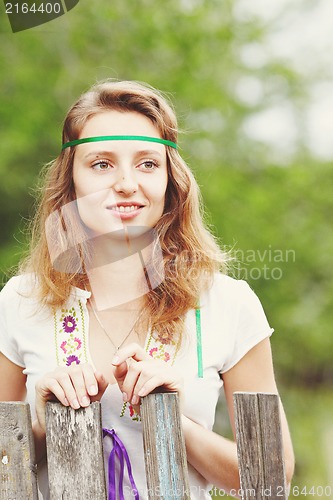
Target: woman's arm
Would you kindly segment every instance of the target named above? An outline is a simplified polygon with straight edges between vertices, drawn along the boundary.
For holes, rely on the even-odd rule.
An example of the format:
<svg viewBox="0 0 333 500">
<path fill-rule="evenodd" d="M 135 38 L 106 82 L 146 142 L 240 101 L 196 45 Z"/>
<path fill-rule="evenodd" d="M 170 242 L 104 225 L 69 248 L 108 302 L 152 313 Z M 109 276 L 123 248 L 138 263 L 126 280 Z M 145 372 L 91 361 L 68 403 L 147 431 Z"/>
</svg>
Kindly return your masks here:
<svg viewBox="0 0 333 500">
<path fill-rule="evenodd" d="M 0 352 L 0 401 L 24 401 L 26 393 L 26 377 L 23 373 L 23 368 L 15 364 L 7 358 L 4 354 Z"/>
<path fill-rule="evenodd" d="M 210 483 L 212 483 L 220 489 L 233 496 L 237 496 L 238 489 L 240 489 L 236 443 L 204 428 L 183 415 L 182 420 L 188 462 Z"/>
<path fill-rule="evenodd" d="M 218 435 L 183 417 L 183 424 L 188 460 L 191 465 L 210 482 L 228 492 L 232 491 L 232 495 L 240 488 L 236 444 Z M 235 436 L 235 428 L 233 402 L 233 393 L 237 391 L 252 392 L 262 392 L 277 393 L 269 339 L 265 339 L 249 351 L 236 365 L 223 375 L 224 387 L 232 429 Z M 281 403 L 281 420 L 287 484 L 291 483 L 294 467 L 294 455 L 285 414 Z"/>
</svg>

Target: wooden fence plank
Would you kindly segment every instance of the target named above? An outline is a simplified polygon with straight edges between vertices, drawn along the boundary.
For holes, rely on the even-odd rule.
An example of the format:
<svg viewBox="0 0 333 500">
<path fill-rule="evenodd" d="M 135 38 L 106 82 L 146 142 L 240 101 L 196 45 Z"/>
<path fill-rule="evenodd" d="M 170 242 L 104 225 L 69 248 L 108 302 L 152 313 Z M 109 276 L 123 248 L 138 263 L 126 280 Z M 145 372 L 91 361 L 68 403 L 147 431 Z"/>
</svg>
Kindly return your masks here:
<svg viewBox="0 0 333 500">
<path fill-rule="evenodd" d="M 260 500 L 264 499 L 275 500 L 287 498 L 283 455 L 282 439 L 279 410 L 279 397 L 275 394 L 245 393 L 234 393 L 234 398 L 237 446 L 241 487 L 243 499 Z"/>
<path fill-rule="evenodd" d="M 282 435 L 280 420 L 279 403 L 279 397 L 274 394 L 264 394 L 258 393 L 258 402 L 261 427 L 261 439 L 262 443 L 263 459 L 266 481 L 266 487 L 270 489 L 271 493 L 270 498 L 275 498 L 284 499 L 288 498 L 286 486 L 285 471 L 283 454 Z"/>
<path fill-rule="evenodd" d="M 50 494 L 51 500 L 80 500 L 84 498 L 96 500 L 107 500 L 103 457 L 101 411 L 99 402 L 91 403 L 89 407 L 76 410 L 57 403 L 49 402 L 46 409 L 46 436 L 48 463 Z"/>
<path fill-rule="evenodd" d="M 0 500 L 35 500 L 38 498 L 34 443 L 32 431 L 30 409 L 29 404 L 21 402 L 0 402 L 0 493 Z"/>
<path fill-rule="evenodd" d="M 148 499 L 171 500 L 190 499 L 190 494 L 185 444 L 182 428 L 178 397 L 178 393 L 159 392 L 155 391 L 143 398 L 141 405 L 141 412 L 143 427 L 143 436 L 147 482 L 148 494 Z"/>
<path fill-rule="evenodd" d="M 258 500 L 263 499 L 262 493 L 264 489 L 264 479 L 262 473 L 263 462 L 260 430 L 258 425 L 259 421 L 259 409 L 256 394 L 236 393 L 234 395 L 236 434 L 238 456 L 241 487 L 243 491 L 243 499 L 248 500 L 254 498 Z"/>
</svg>

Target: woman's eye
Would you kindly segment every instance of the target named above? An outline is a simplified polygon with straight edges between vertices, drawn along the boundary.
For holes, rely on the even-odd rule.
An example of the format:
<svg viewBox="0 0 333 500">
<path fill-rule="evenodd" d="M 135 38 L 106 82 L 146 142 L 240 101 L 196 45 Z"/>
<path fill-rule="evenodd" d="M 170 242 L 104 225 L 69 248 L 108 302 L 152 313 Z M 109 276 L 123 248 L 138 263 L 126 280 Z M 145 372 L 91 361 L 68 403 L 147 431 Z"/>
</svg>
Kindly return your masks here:
<svg viewBox="0 0 333 500">
<path fill-rule="evenodd" d="M 158 167 L 157 163 L 155 161 L 149 160 L 145 160 L 147 161 L 142 162 L 139 166 L 143 168 L 145 170 L 153 170 Z"/>
<path fill-rule="evenodd" d="M 95 170 L 100 170 L 98 171 L 107 170 L 111 165 L 105 160 L 98 160 L 100 161 L 96 161 L 92 166 Z"/>
</svg>

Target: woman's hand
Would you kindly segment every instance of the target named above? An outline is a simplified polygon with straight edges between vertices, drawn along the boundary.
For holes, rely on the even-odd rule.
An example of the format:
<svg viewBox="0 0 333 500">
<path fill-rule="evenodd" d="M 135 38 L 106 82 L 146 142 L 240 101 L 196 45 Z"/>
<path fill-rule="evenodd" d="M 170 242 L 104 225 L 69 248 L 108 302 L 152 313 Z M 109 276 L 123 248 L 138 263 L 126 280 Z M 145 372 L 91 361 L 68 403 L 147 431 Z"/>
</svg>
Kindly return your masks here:
<svg viewBox="0 0 333 500">
<path fill-rule="evenodd" d="M 58 367 L 53 371 L 44 375 L 36 384 L 36 412 L 39 425 L 41 429 L 45 431 L 45 409 L 47 401 L 59 401 L 65 406 L 70 406 L 75 409 L 82 407 L 87 407 L 91 401 L 96 401 L 100 400 L 108 385 L 108 383 L 102 374 L 95 372 L 90 364 L 85 363 L 68 367 Z"/>
<path fill-rule="evenodd" d="M 183 394 L 183 382 L 182 378 L 172 366 L 168 366 L 164 361 L 154 359 L 146 353 L 144 349 L 137 344 L 133 343 L 119 350 L 111 362 L 114 368 L 114 375 L 121 391 L 125 402 L 129 402 L 134 406 L 140 405 L 140 398 L 146 396 L 156 388 L 161 386 L 170 391 L 178 391 L 181 401 Z"/>
</svg>

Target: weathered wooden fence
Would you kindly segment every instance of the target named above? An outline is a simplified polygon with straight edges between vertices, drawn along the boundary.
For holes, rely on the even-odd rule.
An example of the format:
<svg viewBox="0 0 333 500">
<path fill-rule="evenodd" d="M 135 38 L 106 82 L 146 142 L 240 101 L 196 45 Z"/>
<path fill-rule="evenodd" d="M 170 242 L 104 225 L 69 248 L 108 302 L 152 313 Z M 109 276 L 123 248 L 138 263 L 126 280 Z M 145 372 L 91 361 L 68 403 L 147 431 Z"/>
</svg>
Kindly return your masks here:
<svg viewBox="0 0 333 500">
<path fill-rule="evenodd" d="M 234 393 L 234 399 L 236 430 L 237 445 L 241 490 L 243 500 L 259 500 L 266 499 L 275 500 L 288 498 L 286 487 L 281 428 L 278 396 L 274 394 L 248 393 Z"/>
<path fill-rule="evenodd" d="M 107 493 L 103 462 L 101 412 L 100 403 L 92 403 L 88 408 L 76 410 L 54 403 L 48 403 L 46 412 L 47 422 L 47 448 L 50 494 L 51 500 L 107 500 Z M 287 499 L 283 461 L 278 396 L 266 394 L 235 393 L 234 397 L 237 439 L 242 499 Z M 186 455 L 177 393 L 154 392 L 143 399 L 141 409 L 148 494 L 151 500 L 171 500 L 190 499 Z M 0 403 L 0 500 L 38 500 L 34 447 L 29 406 L 25 403 L 14 402 Z"/>
</svg>

